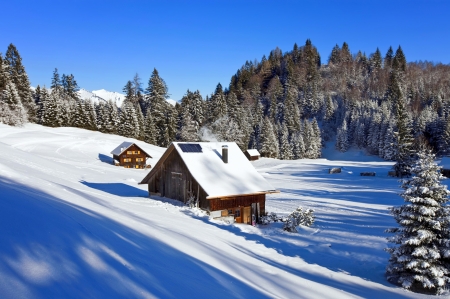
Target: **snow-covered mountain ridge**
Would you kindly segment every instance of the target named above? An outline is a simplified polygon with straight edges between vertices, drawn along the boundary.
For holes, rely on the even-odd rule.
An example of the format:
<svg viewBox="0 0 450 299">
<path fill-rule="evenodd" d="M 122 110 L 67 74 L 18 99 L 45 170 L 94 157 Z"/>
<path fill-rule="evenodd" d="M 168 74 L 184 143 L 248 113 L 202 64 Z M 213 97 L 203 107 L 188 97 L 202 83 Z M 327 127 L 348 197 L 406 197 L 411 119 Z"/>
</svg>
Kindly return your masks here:
<svg viewBox="0 0 450 299">
<path fill-rule="evenodd" d="M 0 223 L 2 234 L 0 240 L 0 298 L 293 298 L 435 298 L 409 292 L 388 283 L 384 276 L 388 255 L 383 249 L 387 246 L 385 229 L 396 225 L 387 207 L 402 204 L 397 179 L 386 176 L 393 163 L 366 159 L 361 162 L 348 159 L 336 161 L 326 159 L 285 161 L 264 158 L 252 164 L 280 193 L 267 196 L 266 210 L 284 216 L 300 206 L 315 209 L 316 221 L 311 227 L 300 227 L 298 234 L 283 232 L 281 223 L 253 227 L 248 225 L 226 224 L 212 220 L 202 211 L 190 209 L 179 202 L 164 198 L 148 198 L 147 186 L 138 184 L 149 171 L 123 168 L 112 165 L 111 150 L 125 140 L 135 142 L 153 157 L 149 162 L 154 165 L 166 149 L 123 137 L 69 127 L 51 128 L 29 123 L 22 127 L 12 127 L 0 124 Z M 342 167 L 342 173 L 333 175 L 328 174 L 329 167 Z M 359 171 L 375 171 L 376 177 L 360 177 Z"/>
<path fill-rule="evenodd" d="M 108 91 L 104 89 L 89 91 L 83 88 L 80 88 L 80 89 L 77 93 L 80 98 L 85 100 L 89 99 L 94 103 L 98 103 L 99 101 L 103 101 L 107 102 L 107 101 L 111 100 L 116 103 L 117 107 L 121 107 L 122 104 L 125 98 L 125 95 L 121 93 Z M 174 106 L 178 102 L 172 99 L 167 99 L 167 102 Z M 36 87 L 32 87 L 31 88 L 34 92 L 35 88 Z"/>
<path fill-rule="evenodd" d="M 96 103 L 101 100 L 106 101 L 113 100 L 119 108 L 122 104 L 125 98 L 125 95 L 117 92 L 114 92 L 108 91 L 104 89 L 89 91 L 82 88 L 77 92 L 80 98 L 85 99 L 89 99 Z M 167 99 L 167 102 L 174 106 L 175 106 L 176 102 L 176 101 L 171 99 Z"/>
</svg>

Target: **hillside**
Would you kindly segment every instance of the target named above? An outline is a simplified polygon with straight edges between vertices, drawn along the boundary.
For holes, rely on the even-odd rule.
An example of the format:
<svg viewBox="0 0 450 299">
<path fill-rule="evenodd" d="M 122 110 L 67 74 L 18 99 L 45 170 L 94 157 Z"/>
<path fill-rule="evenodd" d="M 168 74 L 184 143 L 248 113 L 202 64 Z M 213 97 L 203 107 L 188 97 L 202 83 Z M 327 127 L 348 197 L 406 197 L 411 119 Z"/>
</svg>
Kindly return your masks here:
<svg viewBox="0 0 450 299">
<path fill-rule="evenodd" d="M 397 180 L 386 176 L 392 163 L 364 157 L 363 162 L 351 161 L 350 155 L 359 156 L 360 152 L 348 152 L 344 161 L 322 159 L 283 161 L 275 159 L 262 159 L 253 165 L 281 193 L 268 196 L 267 211 L 288 214 L 299 205 L 315 209 L 317 219 L 312 227 L 302 229 L 299 234 L 284 233 L 278 223 L 266 226 L 230 225 L 210 220 L 204 212 L 190 209 L 175 201 L 164 199 L 149 199 L 145 185 L 137 185 L 149 170 L 126 169 L 113 166 L 109 152 L 124 140 L 135 141 L 154 158 L 149 162 L 154 165 L 165 149 L 131 139 L 74 128 L 52 128 L 31 124 L 20 127 L 10 127 L 0 123 L 0 226 L 2 230 L 0 241 L 0 298 L 275 298 L 423 298 L 427 296 L 406 291 L 385 282 L 384 271 L 389 255 L 382 250 L 387 246 L 384 230 L 396 224 L 386 208 L 402 203 Z M 343 173 L 331 176 L 326 171 L 333 166 L 343 167 Z M 377 171 L 375 178 L 359 177 L 360 171 Z"/>
</svg>

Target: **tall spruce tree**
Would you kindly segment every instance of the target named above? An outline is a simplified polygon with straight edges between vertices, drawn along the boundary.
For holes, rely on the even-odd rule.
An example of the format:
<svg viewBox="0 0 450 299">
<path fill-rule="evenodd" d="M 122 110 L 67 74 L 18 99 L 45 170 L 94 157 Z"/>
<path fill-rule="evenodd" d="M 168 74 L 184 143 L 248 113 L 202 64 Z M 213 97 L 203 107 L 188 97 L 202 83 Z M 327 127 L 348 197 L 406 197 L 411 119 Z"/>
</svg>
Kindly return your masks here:
<svg viewBox="0 0 450 299">
<path fill-rule="evenodd" d="M 20 100 L 28 115 L 28 120 L 36 123 L 36 108 L 33 101 L 32 92 L 29 81 L 28 76 L 22 63 L 22 59 L 16 47 L 12 44 L 10 44 L 5 55 L 5 59 L 9 66 L 10 80 L 15 86 Z"/>
<path fill-rule="evenodd" d="M 261 156 L 271 158 L 277 158 L 279 153 L 279 150 L 278 141 L 272 124 L 268 117 L 265 117 L 263 121 L 262 130 L 261 128 L 260 145 L 260 150 Z"/>
<path fill-rule="evenodd" d="M 450 211 L 447 204 L 449 192 L 446 186 L 441 184 L 442 176 L 439 168 L 434 161 L 435 156 L 429 151 L 420 151 L 417 156 L 417 160 L 412 168 L 413 177 L 402 184 L 404 191 L 401 195 L 405 201 L 405 205 L 391 208 L 391 212 L 400 226 L 386 231 L 395 234 L 387 240 L 395 245 L 386 249 L 391 255 L 387 269 L 388 281 L 401 284 L 403 288 L 419 291 L 431 292 L 439 294 L 443 292 L 450 281 L 449 259 L 450 255 L 450 233 L 449 229 L 450 219 Z"/>
<path fill-rule="evenodd" d="M 158 71 L 154 69 L 148 83 L 148 86 L 145 91 L 146 92 L 145 101 L 145 107 L 146 113 L 150 112 L 157 131 L 157 144 L 160 146 L 168 146 L 175 138 L 177 129 L 176 114 L 173 107 L 165 101 L 169 97 L 168 88 L 164 80 L 159 75 Z"/>
</svg>

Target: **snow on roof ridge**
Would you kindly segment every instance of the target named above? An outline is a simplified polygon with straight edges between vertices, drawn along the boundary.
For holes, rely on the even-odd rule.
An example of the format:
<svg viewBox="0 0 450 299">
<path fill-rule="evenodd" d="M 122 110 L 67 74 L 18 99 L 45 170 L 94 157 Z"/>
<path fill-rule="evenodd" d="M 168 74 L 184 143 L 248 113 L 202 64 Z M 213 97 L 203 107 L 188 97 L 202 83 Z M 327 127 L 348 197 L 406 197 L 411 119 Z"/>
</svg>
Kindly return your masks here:
<svg viewBox="0 0 450 299">
<path fill-rule="evenodd" d="M 258 173 L 254 167 L 248 160 L 235 142 L 174 142 L 173 145 L 193 177 L 202 187 L 209 197 L 230 196 L 240 194 L 250 194 L 273 191 L 276 190 L 265 179 L 262 175 Z M 188 152 L 183 152 L 179 146 L 180 143 L 193 143 L 198 144 L 202 147 L 203 151 L 194 153 Z M 222 161 L 222 154 L 221 150 L 223 145 L 228 145 L 228 164 Z"/>
<path fill-rule="evenodd" d="M 133 144 L 135 143 L 133 142 L 124 141 L 117 147 L 112 151 L 111 150 L 111 154 L 115 155 L 119 155 L 121 154 Z"/>
</svg>

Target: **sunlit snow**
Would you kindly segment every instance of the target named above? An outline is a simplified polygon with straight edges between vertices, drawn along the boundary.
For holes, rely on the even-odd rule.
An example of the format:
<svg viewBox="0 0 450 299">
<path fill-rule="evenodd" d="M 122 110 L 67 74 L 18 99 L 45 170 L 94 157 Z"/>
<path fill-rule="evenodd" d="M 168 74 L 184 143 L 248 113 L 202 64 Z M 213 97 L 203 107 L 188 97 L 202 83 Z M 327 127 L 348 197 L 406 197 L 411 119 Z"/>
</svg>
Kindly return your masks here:
<svg viewBox="0 0 450 299">
<path fill-rule="evenodd" d="M 166 149 L 132 139 L 74 128 L 51 128 L 30 124 L 17 128 L 0 124 L 0 298 L 384 298 L 423 298 L 428 296 L 410 292 L 388 283 L 384 275 L 388 259 L 385 228 L 397 226 L 387 207 L 403 204 L 397 179 L 386 176 L 392 164 L 354 151 L 336 156 L 330 147 L 324 150 L 326 159 L 285 161 L 263 158 L 252 163 L 261 175 L 281 193 L 267 196 L 266 210 L 286 216 L 299 206 L 315 209 L 316 221 L 311 227 L 300 228 L 298 234 L 283 232 L 281 223 L 255 227 L 238 224 L 227 224 L 210 219 L 203 211 L 189 209 L 180 202 L 162 198 L 148 199 L 147 185 L 137 185 L 150 170 L 129 169 L 113 166 L 110 152 L 124 141 L 135 142 L 154 158 L 147 161 L 153 166 Z M 340 174 L 327 174 L 330 167 L 342 167 Z M 376 172 L 376 177 L 362 177 L 359 172 Z"/>
</svg>

